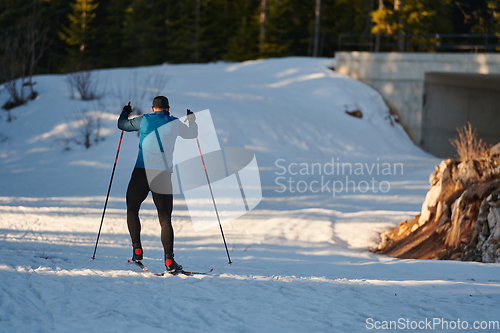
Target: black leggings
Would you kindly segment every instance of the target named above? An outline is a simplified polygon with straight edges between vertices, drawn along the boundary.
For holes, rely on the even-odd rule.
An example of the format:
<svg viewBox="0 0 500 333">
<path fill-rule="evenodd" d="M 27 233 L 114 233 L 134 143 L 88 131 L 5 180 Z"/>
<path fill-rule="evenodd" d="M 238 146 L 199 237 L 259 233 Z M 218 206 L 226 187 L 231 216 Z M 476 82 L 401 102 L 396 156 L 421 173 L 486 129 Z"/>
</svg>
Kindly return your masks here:
<svg viewBox="0 0 500 333">
<path fill-rule="evenodd" d="M 150 191 L 152 192 L 153 201 L 157 209 L 161 230 L 161 241 L 166 254 L 173 254 L 173 250 L 174 234 L 171 222 L 171 218 L 173 207 L 173 194 L 159 194 L 151 191 L 148 183 L 145 169 L 139 168 L 134 168 L 128 187 L 126 196 L 127 208 L 127 223 L 130 235 L 133 243 L 141 243 L 140 233 L 141 231 L 141 226 L 139 218 L 139 210 L 142 203 L 147 197 Z M 164 185 L 170 188 L 169 193 L 172 193 L 171 174 L 165 178 L 168 183 Z"/>
</svg>

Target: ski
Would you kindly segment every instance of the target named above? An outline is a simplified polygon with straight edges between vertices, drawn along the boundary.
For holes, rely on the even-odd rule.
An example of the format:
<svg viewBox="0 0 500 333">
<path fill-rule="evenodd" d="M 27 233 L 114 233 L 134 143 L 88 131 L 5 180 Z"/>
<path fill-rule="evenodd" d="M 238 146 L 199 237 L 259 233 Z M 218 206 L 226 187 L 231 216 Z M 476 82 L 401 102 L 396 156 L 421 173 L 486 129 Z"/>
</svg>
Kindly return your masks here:
<svg viewBox="0 0 500 333">
<path fill-rule="evenodd" d="M 136 262 L 134 261 L 128 260 L 128 263 L 132 264 L 140 268 L 144 271 L 148 271 L 150 270 L 141 263 L 143 262 L 138 261 L 140 262 Z"/>
<path fill-rule="evenodd" d="M 205 275 L 211 273 L 213 270 L 213 268 L 206 272 L 198 272 L 181 270 L 176 272 L 170 273 L 166 271 L 165 272 L 157 273 L 153 273 L 154 275 L 159 276 L 164 276 L 168 274 L 173 275 L 183 274 L 184 275 Z M 136 262 L 129 260 L 128 259 L 128 263 L 136 266 L 140 268 L 144 271 L 148 271 L 150 270 L 141 263 L 143 262 Z"/>
<path fill-rule="evenodd" d="M 172 275 L 176 275 L 180 274 L 187 275 L 205 275 L 211 273 L 213 270 L 213 268 L 206 272 L 198 272 L 188 271 L 182 270 L 171 273 L 167 272 L 167 271 L 159 273 L 154 273 L 154 275 L 159 276 L 164 276 L 169 274 Z"/>
</svg>

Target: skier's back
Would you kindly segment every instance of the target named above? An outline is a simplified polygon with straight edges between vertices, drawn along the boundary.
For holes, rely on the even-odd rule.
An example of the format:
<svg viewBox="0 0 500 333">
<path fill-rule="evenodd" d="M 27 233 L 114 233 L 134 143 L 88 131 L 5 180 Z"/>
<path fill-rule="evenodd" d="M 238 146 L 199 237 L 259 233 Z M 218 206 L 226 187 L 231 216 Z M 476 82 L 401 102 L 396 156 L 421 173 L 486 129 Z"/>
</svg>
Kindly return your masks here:
<svg viewBox="0 0 500 333">
<path fill-rule="evenodd" d="M 171 177 L 173 169 L 172 158 L 177 136 L 187 139 L 197 138 L 198 132 L 195 115 L 188 111 L 187 119 L 190 125 L 186 125 L 168 113 L 170 109 L 168 99 L 163 96 L 158 96 L 153 99 L 152 113 L 129 119 L 132 110 L 130 106 L 125 106 L 118 120 L 118 128 L 125 131 L 139 131 L 140 137 L 138 157 L 129 183 L 126 196 L 127 206 L 127 223 L 132 242 L 133 250 L 132 260 L 142 266 L 143 253 L 140 234 L 141 228 L 139 217 L 139 210 L 142 203 L 151 191 L 156 206 L 161 227 L 161 239 L 164 250 L 164 258 L 167 271 L 171 272 L 182 271 L 182 267 L 175 262 L 173 250 L 174 236 L 171 220 L 173 205 L 173 199 Z M 146 168 L 158 169 L 158 164 L 152 167 L 149 161 L 160 154 L 162 158 L 161 168 L 168 175 L 162 177 L 162 191 L 153 191 L 147 179 Z"/>
</svg>

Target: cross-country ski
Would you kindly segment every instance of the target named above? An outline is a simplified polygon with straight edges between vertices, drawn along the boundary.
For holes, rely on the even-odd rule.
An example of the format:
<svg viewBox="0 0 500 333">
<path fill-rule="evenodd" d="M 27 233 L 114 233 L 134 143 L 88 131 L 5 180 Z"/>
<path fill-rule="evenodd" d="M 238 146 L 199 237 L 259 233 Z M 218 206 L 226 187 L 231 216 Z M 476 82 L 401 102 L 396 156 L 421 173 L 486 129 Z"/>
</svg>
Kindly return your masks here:
<svg viewBox="0 0 500 333">
<path fill-rule="evenodd" d="M 138 267 L 144 271 L 148 271 L 150 270 L 146 267 L 145 266 L 141 261 L 134 261 L 128 260 L 128 263 L 134 265 Z"/>
<path fill-rule="evenodd" d="M 175 275 L 180 275 L 178 274 L 187 275 L 205 275 L 210 273 L 213 272 L 213 269 L 208 270 L 210 271 L 203 272 L 189 271 L 181 270 L 173 272 L 169 272 L 167 271 L 158 273 L 154 273 L 154 275 L 158 276 Z"/>
</svg>

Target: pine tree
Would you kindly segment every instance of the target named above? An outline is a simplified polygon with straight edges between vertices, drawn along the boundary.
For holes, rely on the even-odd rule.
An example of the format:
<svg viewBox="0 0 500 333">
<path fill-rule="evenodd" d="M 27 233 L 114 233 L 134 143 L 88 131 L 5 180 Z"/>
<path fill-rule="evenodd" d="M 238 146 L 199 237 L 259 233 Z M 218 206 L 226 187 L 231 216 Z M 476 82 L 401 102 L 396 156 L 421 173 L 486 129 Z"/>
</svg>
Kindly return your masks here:
<svg viewBox="0 0 500 333">
<path fill-rule="evenodd" d="M 311 55 L 313 46 L 315 10 L 315 1 L 293 0 L 269 1 L 268 6 L 266 36 L 265 41 L 261 49 L 262 57 L 276 57 L 296 55 Z"/>
<path fill-rule="evenodd" d="M 257 11 L 260 13 L 260 3 L 248 0 L 235 0 L 234 14 L 235 20 L 233 21 L 232 34 L 228 36 L 226 53 L 222 56 L 224 60 L 241 61 L 258 58 L 260 52 L 259 43 L 259 22 L 256 15 Z"/>
<path fill-rule="evenodd" d="M 488 3 L 488 8 L 490 12 L 491 16 L 491 19 L 489 27 L 489 34 L 495 34 L 497 38 L 500 40 L 500 1 L 498 0 L 489 0 Z M 496 47 L 496 51 L 500 51 L 500 47 Z M 498 44 L 498 39 L 497 41 Z"/>
<path fill-rule="evenodd" d="M 199 0 L 185 0 L 183 1 L 172 4 L 172 16 L 169 20 L 168 53 L 168 59 L 172 62 L 176 63 L 187 62 L 198 62 L 199 53 L 196 52 L 201 49 L 199 36 L 203 29 L 199 21 L 202 17 Z M 196 22 L 197 12 L 198 14 L 198 22 Z"/>
<path fill-rule="evenodd" d="M 67 63 L 68 46 L 64 41 L 59 38 L 59 34 L 61 27 L 69 24 L 67 15 L 71 13 L 71 8 L 69 3 L 65 1 L 55 0 L 37 0 L 40 6 L 42 25 L 47 28 L 47 39 L 48 47 L 40 60 L 38 67 L 41 74 L 52 73 L 60 73 L 64 71 L 63 64 Z M 18 13 L 12 17 L 18 20 L 25 15 Z M 17 2 L 29 5 L 30 1 L 9 1 L 12 2 Z"/>
<path fill-rule="evenodd" d="M 92 26 L 94 30 L 94 37 L 91 43 L 86 48 L 87 54 L 87 58 L 96 68 L 104 68 L 124 66 L 127 64 L 128 56 L 124 50 L 124 45 L 128 42 L 124 37 L 125 13 L 130 4 L 131 0 L 99 0 L 99 5 L 94 12 L 96 16 L 92 22 Z"/>
<path fill-rule="evenodd" d="M 386 6 L 383 0 L 378 0 L 378 8 L 371 13 L 373 24 L 371 31 L 374 34 L 386 34 L 390 35 L 395 33 L 398 29 L 398 25 L 397 25 L 394 12 L 391 7 L 386 7 Z"/>
<path fill-rule="evenodd" d="M 124 52 L 123 56 L 126 60 L 128 65 L 139 66 L 146 65 L 159 64 L 168 60 L 168 53 L 171 46 L 169 42 L 170 37 L 169 22 L 175 15 L 173 11 L 176 1 L 172 0 L 132 0 L 125 11 L 125 16 L 123 28 Z"/>
<path fill-rule="evenodd" d="M 320 23 L 321 13 L 321 0 L 316 0 L 315 10 L 315 14 L 314 35 L 313 56 L 313 57 L 317 57 L 318 56 L 319 36 Z"/>
<path fill-rule="evenodd" d="M 398 35 L 398 51 L 427 51 L 429 47 L 425 45 L 436 45 L 436 38 L 432 37 L 414 36 L 419 35 L 445 33 L 451 30 L 450 12 L 451 4 L 451 0 L 391 0 L 389 1 L 379 0 L 379 7 L 371 13 L 373 24 L 371 31 L 374 34 Z M 410 42 L 409 46 L 404 46 L 404 38 Z M 411 39 L 406 38 L 405 35 L 412 35 Z M 411 44 L 416 45 L 412 47 Z"/>
<path fill-rule="evenodd" d="M 474 34 L 494 34 L 496 29 L 495 26 L 498 19 L 500 9 L 499 6 L 500 5 L 498 0 L 483 0 L 479 1 L 475 1 L 471 3 L 460 3 L 461 8 L 464 12 L 464 19 L 470 27 L 470 32 Z"/>
<path fill-rule="evenodd" d="M 318 56 L 334 56 L 334 52 L 338 50 L 339 34 L 344 33 L 350 33 L 369 34 L 372 26 L 372 22 L 370 14 L 377 2 L 376 0 L 366 1 L 368 0 L 322 0 L 321 5 L 321 16 L 320 35 Z M 348 40 L 362 42 L 368 42 L 365 40 L 360 40 L 351 38 Z"/>
<path fill-rule="evenodd" d="M 0 43 L 0 83 L 4 83 L 5 89 L 10 96 L 9 100 L 3 107 L 7 109 L 23 104 L 29 99 L 33 99 L 38 95 L 33 88 L 32 76 L 36 73 L 39 61 L 47 48 L 47 34 L 48 30 L 42 19 L 42 3 L 38 0 L 30 0 L 20 3 L 1 3 L 0 8 L 3 10 L 0 16 L 0 30 L 2 43 Z M 29 93 L 25 93 L 25 87 L 29 87 Z"/>
<path fill-rule="evenodd" d="M 176 4 L 174 8 L 175 16 L 170 22 L 169 51 L 169 59 L 174 62 L 192 62 L 196 63 L 220 60 L 227 52 L 228 46 L 228 41 L 234 28 L 234 2 L 226 0 L 186 0 Z"/>
<path fill-rule="evenodd" d="M 94 30 L 91 24 L 95 16 L 94 10 L 97 8 L 98 4 L 93 4 L 94 0 L 75 0 L 75 2 L 71 4 L 72 13 L 67 16 L 71 24 L 67 27 L 63 27 L 63 29 L 59 34 L 61 39 L 71 46 L 77 46 L 82 55 L 90 41 L 94 36 Z"/>
</svg>

